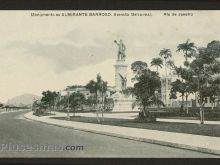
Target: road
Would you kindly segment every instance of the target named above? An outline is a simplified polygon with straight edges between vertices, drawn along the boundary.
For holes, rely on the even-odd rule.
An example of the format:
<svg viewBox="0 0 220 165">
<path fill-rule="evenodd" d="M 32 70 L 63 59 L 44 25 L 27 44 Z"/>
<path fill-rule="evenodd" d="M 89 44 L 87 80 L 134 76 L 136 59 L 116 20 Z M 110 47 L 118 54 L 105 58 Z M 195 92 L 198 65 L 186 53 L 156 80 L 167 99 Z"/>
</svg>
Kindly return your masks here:
<svg viewBox="0 0 220 165">
<path fill-rule="evenodd" d="M 22 111 L 18 112 L 12 112 L 8 113 L 0 114 L 0 143 L 1 147 L 0 153 L 0 157 L 130 157 L 135 157 L 133 158 L 142 157 L 196 157 L 200 158 L 209 157 L 218 157 L 215 155 L 207 154 L 193 151 L 175 148 L 142 142 L 137 141 L 102 135 L 65 128 L 60 127 L 41 123 L 25 119 L 22 115 L 28 112 L 26 111 Z M 46 145 L 78 146 L 83 146 L 83 149 L 79 150 L 46 151 L 13 151 L 9 151 L 5 149 L 5 145 L 37 145 L 39 146 Z"/>
</svg>

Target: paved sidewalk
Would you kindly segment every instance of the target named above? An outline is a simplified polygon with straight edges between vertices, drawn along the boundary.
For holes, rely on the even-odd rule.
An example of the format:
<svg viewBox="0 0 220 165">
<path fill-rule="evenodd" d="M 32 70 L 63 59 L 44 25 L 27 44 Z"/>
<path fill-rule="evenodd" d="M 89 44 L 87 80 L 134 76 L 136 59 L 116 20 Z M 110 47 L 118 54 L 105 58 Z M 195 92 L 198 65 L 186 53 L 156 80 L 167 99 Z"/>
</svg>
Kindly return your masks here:
<svg viewBox="0 0 220 165">
<path fill-rule="evenodd" d="M 187 123 L 200 124 L 200 120 L 191 120 L 177 119 L 171 119 L 161 118 L 157 118 L 157 121 L 165 122 L 169 122 L 182 123 Z M 216 125 L 220 125 L 220 121 L 206 121 L 203 123 L 207 124 Z"/>
<path fill-rule="evenodd" d="M 101 134 L 118 137 L 136 140 L 163 145 L 180 148 L 188 149 L 193 150 L 220 155 L 220 138 L 218 137 L 214 137 L 197 135 L 178 133 L 169 132 L 153 130 L 142 129 L 125 127 L 105 125 L 89 123 L 85 123 L 72 121 L 59 120 L 51 118 L 50 117 L 52 116 L 47 116 L 39 117 L 32 114 L 34 112 L 30 112 L 24 115 L 25 118 L 45 123 L 59 126 L 64 127 L 85 131 Z M 56 117 L 61 116 L 63 116 L 63 113 L 56 113 Z"/>
</svg>

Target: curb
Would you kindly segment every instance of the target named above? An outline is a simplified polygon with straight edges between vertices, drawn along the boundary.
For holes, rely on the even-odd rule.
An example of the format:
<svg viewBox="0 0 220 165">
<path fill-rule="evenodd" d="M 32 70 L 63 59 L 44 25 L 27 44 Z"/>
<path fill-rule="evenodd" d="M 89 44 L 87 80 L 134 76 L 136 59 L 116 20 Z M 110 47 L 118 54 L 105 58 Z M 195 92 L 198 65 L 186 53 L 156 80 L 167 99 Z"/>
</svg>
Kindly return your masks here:
<svg viewBox="0 0 220 165">
<path fill-rule="evenodd" d="M 119 134 L 106 132 L 102 131 L 98 131 L 87 129 L 78 128 L 73 126 L 64 126 L 60 124 L 49 123 L 45 121 L 41 121 L 27 117 L 25 113 L 23 117 L 29 120 L 36 121 L 40 123 L 56 126 L 64 128 L 72 129 L 81 131 L 93 133 L 103 135 L 114 137 L 116 137 L 126 139 L 143 142 L 165 146 L 176 148 L 179 148 L 194 151 L 211 154 L 218 155 L 220 155 L 220 150 L 210 149 L 205 148 L 201 147 L 196 147 L 188 145 L 176 143 L 169 142 L 158 140 L 151 139 L 145 138 L 140 138 L 131 136 L 127 136 Z"/>
</svg>

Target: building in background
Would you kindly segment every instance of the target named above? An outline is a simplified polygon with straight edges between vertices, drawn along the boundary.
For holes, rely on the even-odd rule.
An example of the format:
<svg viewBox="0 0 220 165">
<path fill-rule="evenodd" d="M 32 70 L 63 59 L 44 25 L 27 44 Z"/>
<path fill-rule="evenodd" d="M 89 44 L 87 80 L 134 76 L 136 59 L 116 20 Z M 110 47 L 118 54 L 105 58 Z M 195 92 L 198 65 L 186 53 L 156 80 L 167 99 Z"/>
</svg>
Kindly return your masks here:
<svg viewBox="0 0 220 165">
<path fill-rule="evenodd" d="M 162 76 L 161 79 L 161 99 L 166 106 L 167 107 L 171 107 L 172 105 L 172 99 L 170 99 L 170 96 L 171 84 L 173 80 L 173 79 L 172 75 L 167 75 L 169 76 Z"/>
</svg>

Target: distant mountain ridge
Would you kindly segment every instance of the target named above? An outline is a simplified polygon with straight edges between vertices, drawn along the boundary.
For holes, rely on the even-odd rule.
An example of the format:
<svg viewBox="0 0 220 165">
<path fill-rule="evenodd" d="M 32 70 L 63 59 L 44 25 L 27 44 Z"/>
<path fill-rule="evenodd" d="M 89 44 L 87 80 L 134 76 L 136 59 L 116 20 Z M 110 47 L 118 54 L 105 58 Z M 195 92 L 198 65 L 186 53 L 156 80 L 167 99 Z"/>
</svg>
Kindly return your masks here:
<svg viewBox="0 0 220 165">
<path fill-rule="evenodd" d="M 31 105 L 33 103 L 34 99 L 39 100 L 37 99 L 41 99 L 41 97 L 33 94 L 25 94 L 17 96 L 16 96 L 8 100 L 6 104 L 9 105 L 13 105 L 17 106 L 24 105 Z"/>
</svg>

